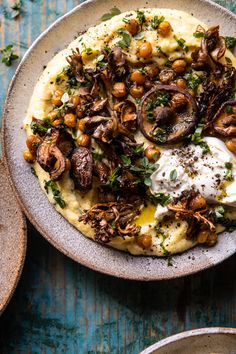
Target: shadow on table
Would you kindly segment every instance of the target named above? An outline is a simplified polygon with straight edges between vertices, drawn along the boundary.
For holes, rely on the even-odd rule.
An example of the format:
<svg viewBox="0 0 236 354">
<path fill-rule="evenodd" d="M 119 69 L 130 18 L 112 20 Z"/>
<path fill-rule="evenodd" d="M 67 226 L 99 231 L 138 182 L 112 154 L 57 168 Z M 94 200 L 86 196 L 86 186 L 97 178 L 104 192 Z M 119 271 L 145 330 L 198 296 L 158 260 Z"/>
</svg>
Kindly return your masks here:
<svg viewBox="0 0 236 354">
<path fill-rule="evenodd" d="M 236 256 L 232 257 L 216 267 L 192 276 L 175 280 L 149 283 L 129 281 L 113 278 L 90 270 L 74 262 L 57 251 L 36 232 L 29 223 L 29 237 L 27 257 L 21 280 L 10 304 L 0 319 L 0 347 L 2 353 L 40 353 L 44 352 L 73 353 L 137 353 L 146 346 L 166 336 L 192 328 L 212 326 L 219 326 L 236 327 L 236 316 L 235 309 L 236 287 L 235 273 L 236 267 Z"/>
</svg>

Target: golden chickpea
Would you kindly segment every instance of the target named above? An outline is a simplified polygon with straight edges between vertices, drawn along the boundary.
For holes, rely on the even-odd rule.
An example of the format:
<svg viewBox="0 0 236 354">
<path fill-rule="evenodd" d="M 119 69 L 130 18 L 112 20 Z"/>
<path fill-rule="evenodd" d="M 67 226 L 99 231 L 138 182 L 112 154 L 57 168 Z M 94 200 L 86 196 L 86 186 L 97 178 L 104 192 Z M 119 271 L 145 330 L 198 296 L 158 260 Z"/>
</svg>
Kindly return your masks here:
<svg viewBox="0 0 236 354">
<path fill-rule="evenodd" d="M 146 249 L 150 248 L 152 244 L 152 239 L 151 235 L 145 234 L 143 234 L 137 237 L 137 243 L 141 248 Z"/>
<path fill-rule="evenodd" d="M 226 141 L 225 140 L 225 144 L 229 150 L 235 154 L 236 154 L 236 138 L 232 138 L 230 139 Z"/>
<path fill-rule="evenodd" d="M 139 71 L 135 71 L 131 74 L 130 79 L 132 82 L 136 82 L 139 85 L 145 84 L 144 83 L 146 79 L 145 75 Z"/>
<path fill-rule="evenodd" d="M 174 61 L 172 65 L 172 69 L 177 73 L 182 73 L 186 70 L 187 64 L 185 60 L 183 59 L 178 59 Z"/>
<path fill-rule="evenodd" d="M 206 199 L 202 196 L 199 194 L 197 194 L 196 197 L 193 198 L 190 202 L 189 206 L 191 210 L 195 210 L 202 209 L 206 207 Z"/>
<path fill-rule="evenodd" d="M 207 230 L 202 230 L 198 233 L 197 238 L 198 243 L 202 244 L 207 242 L 209 231 Z"/>
<path fill-rule="evenodd" d="M 62 119 L 57 119 L 53 121 L 52 124 L 54 127 L 58 126 L 62 124 Z"/>
<path fill-rule="evenodd" d="M 136 34 L 139 30 L 140 27 L 138 21 L 134 19 L 131 19 L 127 24 L 126 22 L 125 26 L 128 31 L 132 36 Z"/>
<path fill-rule="evenodd" d="M 86 117 L 85 119 L 78 120 L 80 121 L 77 123 L 77 125 L 78 129 L 83 132 L 85 131 L 85 125 L 87 121 Z"/>
<path fill-rule="evenodd" d="M 56 110 L 49 112 L 47 116 L 47 118 L 50 118 L 52 122 L 53 121 L 56 119 L 57 119 L 58 113 L 58 111 L 54 111 Z"/>
<path fill-rule="evenodd" d="M 33 163 L 35 161 L 35 157 L 28 149 L 24 151 L 23 154 L 24 160 L 29 163 Z"/>
<path fill-rule="evenodd" d="M 177 93 L 173 95 L 171 101 L 171 105 L 174 110 L 179 110 L 183 108 L 188 104 L 188 100 L 186 96 L 183 94 L 181 93 Z"/>
<path fill-rule="evenodd" d="M 176 85 L 181 88 L 186 89 L 187 85 L 186 80 L 185 80 L 181 78 L 180 78 L 176 80 Z"/>
<path fill-rule="evenodd" d="M 72 128 L 76 127 L 76 123 L 77 123 L 75 114 L 71 113 L 69 113 L 65 115 L 64 118 L 64 122 L 67 127 Z"/>
<path fill-rule="evenodd" d="M 158 27 L 158 32 L 161 36 L 165 37 L 166 36 L 170 34 L 168 33 L 170 33 L 172 29 L 170 23 L 168 21 L 164 21 L 160 23 Z"/>
<path fill-rule="evenodd" d="M 26 141 L 26 144 L 30 152 L 34 155 L 36 152 L 38 147 L 41 142 L 41 140 L 38 136 L 34 135 L 30 135 L 30 137 L 29 135 Z"/>
<path fill-rule="evenodd" d="M 216 232 L 209 232 L 207 240 L 207 244 L 210 246 L 214 246 L 217 242 L 218 238 L 218 236 Z"/>
<path fill-rule="evenodd" d="M 217 233 L 214 231 L 206 230 L 202 230 L 198 233 L 197 238 L 198 243 L 202 244 L 205 243 L 210 246 L 211 246 L 215 245 L 218 239 Z"/>
<path fill-rule="evenodd" d="M 149 161 L 153 162 L 157 161 L 157 160 L 160 156 L 160 150 L 154 145 L 149 145 L 144 151 L 145 156 L 147 157 Z"/>
<path fill-rule="evenodd" d="M 150 64 L 145 67 L 145 71 L 148 77 L 149 76 L 151 78 L 153 78 L 157 76 L 159 72 L 159 70 L 156 64 Z"/>
<path fill-rule="evenodd" d="M 80 119 L 84 117 L 84 112 L 79 104 L 76 109 L 76 113 L 79 120 Z"/>
<path fill-rule="evenodd" d="M 80 103 L 80 97 L 78 95 L 74 95 L 72 97 L 71 95 L 69 102 L 74 106 L 71 108 L 76 108 Z"/>
<path fill-rule="evenodd" d="M 150 42 L 145 42 L 141 44 L 139 48 L 139 56 L 142 58 L 146 58 L 151 57 L 152 53 L 152 46 Z"/>
<path fill-rule="evenodd" d="M 76 141 L 78 145 L 85 147 L 89 147 L 91 143 L 91 138 L 90 136 L 86 134 L 83 134 L 79 136 Z"/>
<path fill-rule="evenodd" d="M 54 93 L 52 97 L 52 104 L 56 106 L 58 106 L 62 105 L 62 103 L 61 99 L 64 93 L 65 92 L 61 89 L 57 89 Z"/>
<path fill-rule="evenodd" d="M 132 97 L 137 98 L 141 98 L 143 96 L 144 92 L 144 87 L 142 86 L 134 86 L 130 88 L 130 95 L 131 93 Z"/>
<path fill-rule="evenodd" d="M 126 94 L 126 88 L 125 83 L 121 82 L 114 83 L 112 92 L 113 96 L 114 96 L 118 98 L 124 97 Z"/>
</svg>

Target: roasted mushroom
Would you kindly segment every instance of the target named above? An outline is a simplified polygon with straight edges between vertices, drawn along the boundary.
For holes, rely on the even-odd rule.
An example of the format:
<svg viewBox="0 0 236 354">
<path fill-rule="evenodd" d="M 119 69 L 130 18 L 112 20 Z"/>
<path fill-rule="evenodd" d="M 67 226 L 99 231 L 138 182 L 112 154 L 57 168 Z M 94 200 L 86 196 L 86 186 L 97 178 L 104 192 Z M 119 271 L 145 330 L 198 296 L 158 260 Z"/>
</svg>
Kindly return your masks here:
<svg viewBox="0 0 236 354">
<path fill-rule="evenodd" d="M 197 106 L 194 98 L 185 90 L 173 85 L 156 85 L 155 87 L 146 93 L 141 102 L 139 107 L 138 118 L 140 128 L 143 134 L 148 140 L 158 144 L 168 144 L 177 143 L 181 141 L 193 131 L 198 119 L 198 115 Z M 187 100 L 181 109 L 175 110 L 171 105 L 171 97 L 178 93 L 182 94 Z"/>
<path fill-rule="evenodd" d="M 128 100 L 126 100 L 123 105 L 121 111 L 121 121 L 124 126 L 130 131 L 133 132 L 135 132 L 137 128 L 137 117 L 136 106 L 132 101 Z"/>
<path fill-rule="evenodd" d="M 89 223 L 95 232 L 95 240 L 101 242 L 106 243 L 110 242 L 111 238 L 115 236 L 122 236 L 120 237 L 128 236 L 130 237 L 139 235 L 140 230 L 140 226 L 131 223 L 134 218 L 140 213 L 140 205 L 127 204 L 122 202 L 112 202 L 108 203 L 102 203 L 94 205 L 91 209 L 85 212 L 79 219 L 80 222 Z"/>
<path fill-rule="evenodd" d="M 110 174 L 110 169 L 107 164 L 106 164 L 102 161 L 96 161 L 94 164 L 94 172 L 95 176 L 97 176 L 101 184 L 106 184 L 107 181 Z"/>
<path fill-rule="evenodd" d="M 37 150 L 37 161 L 42 168 L 46 171 L 49 172 L 51 180 L 57 180 L 61 177 L 65 170 L 66 164 L 66 158 L 58 147 L 57 145 L 60 139 L 60 129 L 52 128 L 50 132 L 46 135 L 43 141 Z"/>
<path fill-rule="evenodd" d="M 92 188 L 93 163 L 93 158 L 91 153 L 89 149 L 85 147 L 77 147 L 73 152 L 71 158 L 71 171 L 75 186 L 77 188 L 84 192 L 86 192 Z"/>
<path fill-rule="evenodd" d="M 213 121 L 213 126 L 216 132 L 224 136 L 235 136 L 236 134 L 236 100 L 231 100 L 226 102 L 220 107 L 220 108 L 216 114 Z"/>
</svg>

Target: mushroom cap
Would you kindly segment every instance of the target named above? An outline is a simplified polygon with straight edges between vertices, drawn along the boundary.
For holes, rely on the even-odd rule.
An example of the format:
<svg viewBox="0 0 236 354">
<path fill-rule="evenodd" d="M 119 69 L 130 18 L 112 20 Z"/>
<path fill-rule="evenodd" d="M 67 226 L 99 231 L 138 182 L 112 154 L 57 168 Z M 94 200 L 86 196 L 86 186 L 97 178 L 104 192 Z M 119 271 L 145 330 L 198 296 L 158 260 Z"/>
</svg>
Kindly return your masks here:
<svg viewBox="0 0 236 354">
<path fill-rule="evenodd" d="M 193 131 L 198 120 L 198 111 L 195 99 L 185 90 L 175 85 L 157 85 L 145 94 L 139 106 L 138 116 L 139 126 L 142 133 L 148 140 L 161 145 L 166 145 L 180 142 Z M 156 120 L 149 122 L 147 114 L 147 105 L 151 102 L 157 92 L 165 92 L 172 94 L 181 93 L 187 98 L 188 102 L 184 110 L 176 112 L 168 106 L 164 107 L 160 106 L 154 107 L 159 110 Z M 165 132 L 160 134 L 160 136 L 153 134 L 153 128 Z M 165 123 L 165 129 L 162 128 Z"/>
<path fill-rule="evenodd" d="M 236 100 L 230 100 L 223 103 L 215 115 L 214 119 L 213 120 L 213 127 L 216 132 L 224 136 L 236 136 L 236 113 L 232 112 L 227 113 L 225 110 L 228 107 L 236 106 Z"/>
</svg>

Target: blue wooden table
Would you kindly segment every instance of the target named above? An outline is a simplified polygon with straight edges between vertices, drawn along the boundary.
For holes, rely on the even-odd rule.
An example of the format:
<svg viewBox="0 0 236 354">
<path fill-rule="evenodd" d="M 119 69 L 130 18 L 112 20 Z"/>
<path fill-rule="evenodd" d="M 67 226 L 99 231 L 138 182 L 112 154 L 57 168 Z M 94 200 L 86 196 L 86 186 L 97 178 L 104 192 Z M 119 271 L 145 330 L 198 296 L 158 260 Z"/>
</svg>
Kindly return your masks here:
<svg viewBox="0 0 236 354">
<path fill-rule="evenodd" d="M 169 335 L 193 328 L 212 326 L 236 327 L 236 256 L 232 257 L 219 266 L 196 275 L 178 280 L 150 283 L 126 281 L 112 278 L 87 269 L 62 255 L 43 239 L 32 226 L 28 223 L 28 250 L 23 274 L 13 299 L 0 319 L 0 353 L 77 353 L 81 354 L 88 353 L 119 353 L 136 354 L 147 346 Z M 30 43 L 50 24 L 80 2 L 72 0 L 23 0 L 23 13 L 16 19 L 10 19 L 9 5 L 12 1 L 0 0 L 1 17 L 0 40 L 0 47 L 10 43 L 14 44 L 17 54 L 22 57 Z M 16 68 L 17 61 L 9 68 L 0 63 L 0 109 L 3 104 L 8 84 Z M 217 2 L 236 12 L 236 0 L 222 0 Z"/>
</svg>

